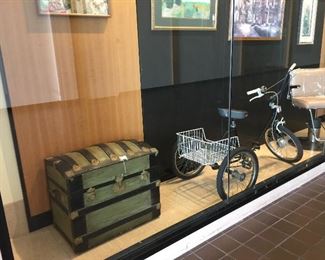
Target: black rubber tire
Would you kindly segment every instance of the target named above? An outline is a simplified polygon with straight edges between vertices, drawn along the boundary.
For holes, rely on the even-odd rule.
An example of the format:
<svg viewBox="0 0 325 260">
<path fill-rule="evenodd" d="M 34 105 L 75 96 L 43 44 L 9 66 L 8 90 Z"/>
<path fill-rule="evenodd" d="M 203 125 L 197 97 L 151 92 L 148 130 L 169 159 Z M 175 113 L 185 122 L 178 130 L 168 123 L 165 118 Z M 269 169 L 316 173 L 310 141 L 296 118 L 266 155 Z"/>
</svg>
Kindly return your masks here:
<svg viewBox="0 0 325 260">
<path fill-rule="evenodd" d="M 275 151 L 274 150 L 269 142 L 268 143 L 267 137 L 268 131 L 272 131 L 271 130 L 270 128 L 266 130 L 265 135 L 265 143 L 270 152 L 283 161 L 290 163 L 292 163 L 300 161 L 303 156 L 303 147 L 300 141 L 289 129 L 282 125 L 279 125 L 279 130 L 286 135 L 289 136 L 294 146 L 296 147 L 297 151 L 295 155 L 291 158 L 286 157 Z"/>
<path fill-rule="evenodd" d="M 178 144 L 174 144 L 172 154 L 173 155 L 172 162 L 172 170 L 175 175 L 180 178 L 185 180 L 194 178 L 200 174 L 204 168 L 204 165 L 202 165 L 193 161 L 188 160 L 185 158 L 180 158 L 178 154 L 177 145 Z M 183 167 L 180 167 L 180 163 L 182 163 Z M 191 171 L 186 171 L 189 170 Z"/>
<path fill-rule="evenodd" d="M 249 155 L 252 160 L 253 173 L 250 181 L 246 188 L 244 190 L 248 189 L 254 186 L 257 180 L 259 170 L 259 166 L 257 157 L 255 153 L 251 149 L 244 147 L 240 147 L 236 149 L 235 149 L 230 152 L 230 165 L 234 158 L 240 154 L 244 154 Z M 219 169 L 216 180 L 216 183 L 217 191 L 221 199 L 225 200 L 228 196 L 228 191 L 229 190 L 225 189 L 223 180 L 224 178 L 224 173 L 225 175 L 226 173 L 228 177 L 227 167 L 228 161 L 228 156 L 226 156 L 222 162 Z"/>
</svg>

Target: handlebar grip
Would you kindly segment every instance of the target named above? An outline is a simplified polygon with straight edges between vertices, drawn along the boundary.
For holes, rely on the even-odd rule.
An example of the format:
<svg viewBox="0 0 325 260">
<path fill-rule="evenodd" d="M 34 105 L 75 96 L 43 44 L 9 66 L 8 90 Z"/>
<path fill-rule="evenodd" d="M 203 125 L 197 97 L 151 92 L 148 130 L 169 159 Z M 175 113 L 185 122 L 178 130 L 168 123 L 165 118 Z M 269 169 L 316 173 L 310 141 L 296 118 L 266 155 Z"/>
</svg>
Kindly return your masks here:
<svg viewBox="0 0 325 260">
<path fill-rule="evenodd" d="M 295 68 L 297 64 L 295 63 L 293 63 L 289 69 L 288 71 L 290 72 L 291 71 Z"/>
<path fill-rule="evenodd" d="M 251 95 L 257 93 L 258 93 L 259 89 L 259 88 L 253 90 L 247 91 L 247 95 Z"/>
</svg>

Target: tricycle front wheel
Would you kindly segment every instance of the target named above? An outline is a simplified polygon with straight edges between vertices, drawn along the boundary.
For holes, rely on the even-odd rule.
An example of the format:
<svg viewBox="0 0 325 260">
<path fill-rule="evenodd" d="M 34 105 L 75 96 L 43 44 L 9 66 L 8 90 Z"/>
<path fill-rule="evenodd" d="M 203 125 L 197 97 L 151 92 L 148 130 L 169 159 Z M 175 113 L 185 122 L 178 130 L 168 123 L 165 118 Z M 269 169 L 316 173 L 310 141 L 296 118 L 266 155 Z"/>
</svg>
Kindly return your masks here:
<svg viewBox="0 0 325 260">
<path fill-rule="evenodd" d="M 300 161 L 303 156 L 303 146 L 299 140 L 289 129 L 282 125 L 277 126 L 279 131 L 272 128 L 267 129 L 265 133 L 265 142 L 268 149 L 276 156 L 280 159 L 288 163 L 292 163 Z"/>
<path fill-rule="evenodd" d="M 204 166 L 199 163 L 192 161 L 182 157 L 181 158 L 178 152 L 177 145 L 176 143 L 173 147 L 173 157 L 172 170 L 174 174 L 178 177 L 182 179 L 189 179 L 193 178 L 197 176 L 201 173 L 204 168 Z"/>
<path fill-rule="evenodd" d="M 229 194 L 229 198 L 241 192 L 254 186 L 256 182 L 258 175 L 259 168 L 258 161 L 256 154 L 251 150 L 244 147 L 240 147 L 231 151 L 229 157 L 229 168 L 228 165 L 228 156 L 225 157 L 221 164 L 217 175 L 216 182 L 217 191 L 222 200 L 226 200 Z"/>
</svg>

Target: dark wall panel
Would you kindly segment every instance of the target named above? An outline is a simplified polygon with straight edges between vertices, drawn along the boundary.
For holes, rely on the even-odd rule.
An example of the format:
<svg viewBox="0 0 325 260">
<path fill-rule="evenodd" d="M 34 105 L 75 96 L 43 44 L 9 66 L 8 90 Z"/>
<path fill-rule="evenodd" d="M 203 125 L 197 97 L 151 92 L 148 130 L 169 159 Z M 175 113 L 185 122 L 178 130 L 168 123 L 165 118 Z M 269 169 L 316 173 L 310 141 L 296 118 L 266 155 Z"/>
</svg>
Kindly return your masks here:
<svg viewBox="0 0 325 260">
<path fill-rule="evenodd" d="M 225 77 L 229 76 L 229 44 L 228 37 L 229 1 L 219 1 L 218 7 L 217 26 L 217 31 L 151 31 L 151 0 L 137 0 L 138 23 L 140 54 L 141 80 L 143 89 L 206 80 Z"/>
<path fill-rule="evenodd" d="M 228 86 L 228 80 L 222 80 L 216 81 L 216 80 L 159 88 L 146 89 L 142 91 L 143 113 L 145 140 L 152 145 L 159 149 L 159 159 L 164 168 L 169 168 L 172 154 L 171 153 L 172 147 L 176 140 L 176 132 L 193 128 L 204 127 L 208 137 L 214 139 L 220 137 L 222 128 L 222 124 L 217 112 L 217 107 L 226 107 L 226 97 Z M 215 91 L 217 89 L 220 91 Z"/>
<path fill-rule="evenodd" d="M 173 50 L 172 31 L 159 31 L 151 32 L 151 0 L 137 0 L 137 8 L 138 30 L 140 61 L 140 65 L 142 88 L 149 88 L 157 86 L 168 86 L 174 84 L 173 75 Z"/>
</svg>

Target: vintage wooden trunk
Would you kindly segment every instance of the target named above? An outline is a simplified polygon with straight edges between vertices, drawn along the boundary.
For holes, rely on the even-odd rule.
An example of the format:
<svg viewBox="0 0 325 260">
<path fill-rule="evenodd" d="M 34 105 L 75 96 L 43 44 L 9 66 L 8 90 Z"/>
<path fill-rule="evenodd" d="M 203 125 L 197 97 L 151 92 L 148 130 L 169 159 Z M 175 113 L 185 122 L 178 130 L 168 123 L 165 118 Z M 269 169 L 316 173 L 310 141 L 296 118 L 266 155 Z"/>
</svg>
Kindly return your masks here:
<svg viewBox="0 0 325 260">
<path fill-rule="evenodd" d="M 45 159 L 49 194 L 54 224 L 70 243 L 76 252 L 82 252 L 107 240 L 134 228 L 160 215 L 160 209 L 159 180 L 157 180 L 156 168 L 151 165 L 151 158 L 157 155 L 158 151 L 146 144 L 131 140 L 95 145 L 84 149 L 58 156 Z"/>
</svg>

